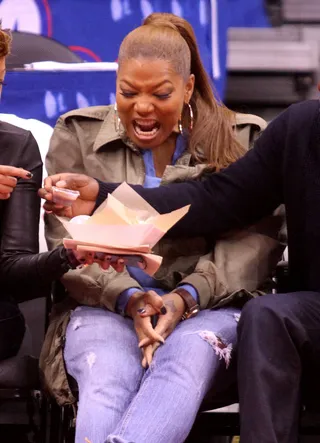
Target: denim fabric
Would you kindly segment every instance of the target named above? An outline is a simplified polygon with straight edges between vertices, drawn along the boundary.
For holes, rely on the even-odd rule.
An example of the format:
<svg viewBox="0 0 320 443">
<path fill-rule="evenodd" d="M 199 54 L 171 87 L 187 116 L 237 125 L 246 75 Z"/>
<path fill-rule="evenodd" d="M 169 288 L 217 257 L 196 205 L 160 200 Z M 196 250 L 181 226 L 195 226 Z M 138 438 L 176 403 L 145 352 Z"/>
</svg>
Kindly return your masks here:
<svg viewBox="0 0 320 443">
<path fill-rule="evenodd" d="M 199 408 L 206 394 L 214 385 L 217 376 L 227 384 L 235 380 L 235 371 L 226 369 L 228 358 L 236 344 L 236 333 L 239 311 L 234 308 L 201 311 L 197 317 L 181 322 L 156 352 L 150 368 L 145 371 L 141 365 L 141 355 L 132 320 L 103 309 L 81 306 L 73 312 L 68 326 L 64 356 L 68 372 L 77 380 L 79 387 L 79 405 L 76 434 L 76 443 L 83 443 L 86 438 L 93 443 L 171 443 L 183 442 L 189 433 Z"/>
</svg>

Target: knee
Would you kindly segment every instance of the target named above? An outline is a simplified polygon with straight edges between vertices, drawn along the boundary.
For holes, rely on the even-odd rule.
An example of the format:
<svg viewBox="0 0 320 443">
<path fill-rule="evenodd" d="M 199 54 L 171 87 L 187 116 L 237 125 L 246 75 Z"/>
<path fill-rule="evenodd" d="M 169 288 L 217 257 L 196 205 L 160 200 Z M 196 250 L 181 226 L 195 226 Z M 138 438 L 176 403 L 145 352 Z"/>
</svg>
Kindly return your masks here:
<svg viewBox="0 0 320 443">
<path fill-rule="evenodd" d="M 240 334 L 244 327 L 248 327 L 252 328 L 254 327 L 257 332 L 262 331 L 267 328 L 272 328 L 272 324 L 282 322 L 286 314 L 286 305 L 277 300 L 277 295 L 269 294 L 271 295 L 262 296 L 252 300 L 247 303 L 242 310 L 238 327 Z"/>
</svg>

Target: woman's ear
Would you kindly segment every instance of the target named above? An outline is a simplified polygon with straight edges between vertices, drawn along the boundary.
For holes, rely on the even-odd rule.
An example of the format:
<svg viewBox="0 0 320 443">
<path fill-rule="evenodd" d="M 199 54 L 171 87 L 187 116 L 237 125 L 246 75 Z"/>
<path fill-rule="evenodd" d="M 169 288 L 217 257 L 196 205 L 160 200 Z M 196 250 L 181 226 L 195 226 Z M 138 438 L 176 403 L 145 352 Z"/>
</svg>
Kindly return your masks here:
<svg viewBox="0 0 320 443">
<path fill-rule="evenodd" d="M 192 96 L 194 90 L 195 78 L 194 74 L 190 74 L 185 86 L 185 102 L 188 104 Z"/>
</svg>

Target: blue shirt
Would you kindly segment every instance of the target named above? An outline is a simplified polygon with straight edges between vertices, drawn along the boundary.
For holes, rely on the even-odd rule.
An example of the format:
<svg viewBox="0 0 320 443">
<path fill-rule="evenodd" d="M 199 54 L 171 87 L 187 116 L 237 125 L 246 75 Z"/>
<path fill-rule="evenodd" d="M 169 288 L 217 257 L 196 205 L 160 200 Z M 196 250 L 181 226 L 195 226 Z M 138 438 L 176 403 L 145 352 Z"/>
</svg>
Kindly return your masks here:
<svg viewBox="0 0 320 443">
<path fill-rule="evenodd" d="M 158 281 L 144 272 L 141 268 L 127 266 L 127 269 L 132 278 L 134 278 L 141 286 L 145 291 L 154 290 L 159 295 L 163 295 L 169 292 L 161 287 Z M 144 188 L 152 188 L 159 187 L 161 182 L 161 178 L 157 177 L 154 166 L 152 150 L 150 149 L 145 149 L 140 151 L 144 161 L 146 174 L 144 184 Z M 131 296 L 141 288 L 133 287 L 122 292 L 118 298 L 117 303 L 117 311 L 124 314 L 128 302 Z M 172 165 L 174 165 L 184 152 L 186 148 L 186 144 L 184 139 L 180 134 L 176 140 L 176 145 L 172 160 Z M 198 303 L 199 298 L 197 290 L 191 285 L 187 284 L 178 285 L 188 291 L 197 302 Z"/>
</svg>

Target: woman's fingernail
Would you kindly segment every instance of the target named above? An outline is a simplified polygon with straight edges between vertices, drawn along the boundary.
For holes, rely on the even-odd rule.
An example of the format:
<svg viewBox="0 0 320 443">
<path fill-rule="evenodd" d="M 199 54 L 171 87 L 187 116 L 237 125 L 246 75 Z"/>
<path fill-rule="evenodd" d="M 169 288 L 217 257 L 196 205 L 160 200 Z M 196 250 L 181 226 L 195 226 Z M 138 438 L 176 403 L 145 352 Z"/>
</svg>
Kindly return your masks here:
<svg viewBox="0 0 320 443">
<path fill-rule="evenodd" d="M 65 188 L 67 184 L 68 183 L 64 180 L 61 180 L 57 182 L 56 185 L 58 187 L 60 187 Z"/>
<path fill-rule="evenodd" d="M 167 312 L 167 310 L 165 306 L 164 306 L 160 309 L 160 313 L 163 315 L 165 315 Z"/>
<path fill-rule="evenodd" d="M 33 174 L 29 172 L 25 175 L 29 178 L 32 178 L 33 176 Z"/>
<path fill-rule="evenodd" d="M 136 310 L 138 311 L 137 312 L 141 314 L 146 313 L 146 309 L 144 308 L 140 308 Z"/>
</svg>

